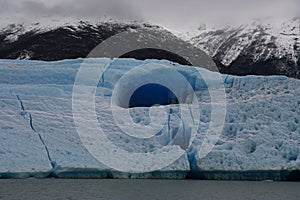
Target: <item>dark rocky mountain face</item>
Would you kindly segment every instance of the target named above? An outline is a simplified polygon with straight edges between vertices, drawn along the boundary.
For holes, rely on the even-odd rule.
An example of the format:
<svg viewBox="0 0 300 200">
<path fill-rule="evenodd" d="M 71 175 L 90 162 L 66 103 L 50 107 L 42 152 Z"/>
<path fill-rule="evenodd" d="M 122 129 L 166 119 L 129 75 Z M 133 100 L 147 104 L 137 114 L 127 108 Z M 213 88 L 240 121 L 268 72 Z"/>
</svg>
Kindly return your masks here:
<svg viewBox="0 0 300 200">
<path fill-rule="evenodd" d="M 151 31 L 156 38 L 150 42 L 158 44 L 163 43 L 167 41 L 176 45 L 182 46 L 182 48 L 190 48 L 194 49 L 193 52 L 199 51 L 199 49 L 188 43 L 178 38 L 171 33 L 157 26 L 146 24 L 141 24 L 107 23 L 92 24 L 85 22 L 80 22 L 79 24 L 59 27 L 48 30 L 41 31 L 38 27 L 27 31 L 23 26 L 11 25 L 0 32 L 0 59 L 25 59 L 51 61 L 66 59 L 86 58 L 93 49 L 102 42 L 112 36 L 130 30 L 134 32 L 141 29 L 145 29 L 145 35 L 150 33 Z M 146 59 L 165 59 L 182 64 L 191 65 L 186 59 L 170 51 L 162 50 L 158 48 L 144 48 L 128 52 L 119 57 L 127 58 Z M 112 58 L 114 55 L 105 55 Z"/>
<path fill-rule="evenodd" d="M 66 59 L 72 59 L 80 57 L 84 58 L 98 44 L 111 36 L 131 28 L 135 29 L 139 27 L 135 25 L 105 23 L 97 25 L 93 25 L 83 22 L 77 27 L 71 26 L 59 27 L 49 31 L 41 32 L 33 30 L 20 35 L 16 41 L 6 41 L 3 39 L 13 33 L 13 32 L 8 29 L 8 31 L 2 33 L 0 37 L 2 39 L 0 47 L 0 57 L 7 59 L 27 59 L 51 61 Z"/>
<path fill-rule="evenodd" d="M 167 51 L 159 49 L 150 48 L 146 48 L 144 49 L 140 49 L 133 51 L 127 53 L 121 56 L 121 58 L 134 58 L 139 60 L 154 59 L 163 60 L 161 59 L 166 59 L 170 61 L 185 65 L 192 65 L 191 63 L 184 58 L 172 52 Z"/>
<path fill-rule="evenodd" d="M 117 23 L 107 22 L 95 24 L 85 22 L 81 22 L 76 25 L 67 25 L 45 30 L 40 29 L 38 24 L 27 30 L 23 25 L 11 25 L 0 31 L 0 59 L 26 59 L 52 61 L 66 59 L 72 59 L 80 57 L 84 58 L 99 44 L 108 38 L 119 33 L 126 31 L 136 32 L 136 30 L 141 29 L 154 33 L 155 37 L 145 41 L 145 43 L 151 42 L 157 44 L 157 48 L 143 48 L 128 52 L 120 56 L 140 59 L 165 59 L 182 64 L 191 65 L 189 61 L 195 55 L 199 54 L 199 49 L 205 51 L 208 55 L 212 57 L 221 73 L 237 75 L 284 75 L 296 78 L 300 78 L 300 19 L 294 19 L 287 22 L 276 24 L 267 24 L 256 22 L 238 27 L 229 27 L 221 29 L 206 29 L 201 32 L 190 40 L 185 41 L 175 36 L 170 32 L 160 27 L 147 24 L 135 23 Z M 181 49 L 181 53 L 190 52 L 188 56 L 183 57 L 171 50 L 176 49 Z M 167 43 L 171 47 L 169 51 L 160 49 L 159 44 Z M 112 58 L 114 55 L 105 55 Z"/>
</svg>

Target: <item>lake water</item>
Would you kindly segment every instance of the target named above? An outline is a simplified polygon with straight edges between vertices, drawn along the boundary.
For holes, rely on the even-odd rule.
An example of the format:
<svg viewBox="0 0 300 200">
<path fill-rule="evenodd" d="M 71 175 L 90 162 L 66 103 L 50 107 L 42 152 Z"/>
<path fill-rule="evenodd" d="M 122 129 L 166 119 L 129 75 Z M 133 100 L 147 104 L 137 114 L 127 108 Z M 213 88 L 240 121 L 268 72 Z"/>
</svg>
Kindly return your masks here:
<svg viewBox="0 0 300 200">
<path fill-rule="evenodd" d="M 138 199 L 147 200 L 166 199 L 183 200 L 188 199 L 195 200 L 206 199 L 204 200 L 215 199 L 233 200 L 238 199 L 248 200 L 260 199 L 269 200 L 267 199 L 278 200 L 284 199 L 291 200 L 300 200 L 300 182 L 258 182 L 236 181 L 212 181 L 190 180 L 124 180 L 102 179 L 2 179 L 0 182 L 0 199 L 86 199 L 127 200 Z"/>
</svg>

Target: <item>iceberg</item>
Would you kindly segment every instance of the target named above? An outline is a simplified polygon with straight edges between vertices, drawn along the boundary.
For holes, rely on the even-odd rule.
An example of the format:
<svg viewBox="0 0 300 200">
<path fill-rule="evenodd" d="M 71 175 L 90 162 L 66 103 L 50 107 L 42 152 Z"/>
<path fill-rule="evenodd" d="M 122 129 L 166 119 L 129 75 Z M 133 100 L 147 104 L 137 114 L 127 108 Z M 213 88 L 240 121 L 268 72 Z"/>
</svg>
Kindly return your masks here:
<svg viewBox="0 0 300 200">
<path fill-rule="evenodd" d="M 242 77 L 223 75 L 200 68 L 185 66 L 165 60 L 149 60 L 94 58 L 57 61 L 53 62 L 35 61 L 0 60 L 0 178 L 12 177 L 17 178 L 37 177 L 80 178 L 190 178 L 217 179 L 256 179 L 290 180 L 300 169 L 300 80 L 280 76 L 248 76 Z M 219 93 L 220 88 L 224 89 L 225 98 L 212 103 L 212 93 Z M 222 118 L 221 109 L 225 109 L 224 122 L 220 127 L 210 125 L 217 117 Z M 214 146 L 205 152 L 205 145 L 210 142 Z M 77 78 L 80 72 L 86 79 Z M 221 84 L 215 78 L 220 76 Z M 105 139 L 99 138 L 102 134 Z M 80 83 L 76 89 L 76 83 Z"/>
</svg>

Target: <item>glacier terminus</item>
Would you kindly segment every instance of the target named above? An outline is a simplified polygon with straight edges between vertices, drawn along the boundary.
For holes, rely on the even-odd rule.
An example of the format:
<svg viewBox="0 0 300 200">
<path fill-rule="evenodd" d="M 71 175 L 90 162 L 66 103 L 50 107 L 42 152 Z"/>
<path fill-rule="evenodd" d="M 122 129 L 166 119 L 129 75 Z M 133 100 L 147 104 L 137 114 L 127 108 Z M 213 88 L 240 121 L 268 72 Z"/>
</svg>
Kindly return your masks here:
<svg viewBox="0 0 300 200">
<path fill-rule="evenodd" d="M 0 60 L 0 177 L 26 178 L 30 177 L 93 178 L 184 178 L 254 180 L 289 180 L 298 175 L 300 168 L 300 80 L 281 76 L 246 76 L 242 77 L 216 73 L 200 68 L 202 76 L 195 72 L 195 67 L 177 64 L 169 61 L 151 59 L 143 61 L 126 58 L 114 60 L 107 58 L 93 58 L 85 59 L 74 59 L 48 62 L 40 61 Z M 161 151 L 163 156 L 157 158 L 154 163 L 164 163 L 165 159 L 171 162 L 157 170 L 152 170 L 154 160 L 149 159 L 143 163 L 132 163 L 129 156 L 127 166 L 137 166 L 144 167 L 145 171 L 131 171 L 109 166 L 109 160 L 120 166 L 124 165 L 122 159 L 113 156 L 116 149 L 103 149 L 99 144 L 97 138 L 89 138 L 89 133 L 98 134 L 96 129 L 102 130 L 106 137 L 106 141 L 113 144 L 123 151 L 131 155 L 138 155 Z M 86 113 L 95 113 L 94 119 L 74 113 L 74 84 L 82 63 L 91 68 L 102 69 L 109 65 L 96 84 L 86 81 L 86 86 L 95 85 L 93 90 L 81 90 L 94 98 L 79 99 L 82 106 L 94 102 L 94 107 L 87 106 L 82 108 L 94 108 L 94 110 L 82 110 Z M 153 82 L 142 86 L 148 76 L 142 74 L 144 68 L 161 65 L 173 67 L 175 74 L 148 68 L 147 74 L 154 79 L 163 81 L 174 87 L 174 91 Z M 212 103 L 212 93 L 204 80 L 207 76 L 213 91 L 223 87 L 225 98 Z M 214 117 L 222 117 L 222 109 L 226 110 L 222 127 L 214 126 L 219 133 L 207 132 Z M 107 160 L 97 160 L 89 148 L 102 150 L 97 153 L 103 156 L 107 155 Z M 203 156 L 203 146 L 210 142 L 214 146 Z M 180 74 L 186 86 L 174 81 L 176 73 Z M 82 137 L 77 131 L 84 124 L 86 136 Z M 214 77 L 221 77 L 221 84 L 214 81 Z M 126 73 L 137 66 L 141 69 Z M 134 93 L 127 93 L 129 89 L 136 89 Z M 185 91 L 194 91 L 194 96 Z M 181 152 L 180 157 L 173 152 Z M 122 117 L 125 111 L 128 117 Z M 129 88 L 136 83 L 136 88 Z M 92 124 L 97 121 L 98 127 Z M 209 135 L 216 134 L 216 138 Z M 94 76 L 91 72 L 88 76 Z"/>
</svg>

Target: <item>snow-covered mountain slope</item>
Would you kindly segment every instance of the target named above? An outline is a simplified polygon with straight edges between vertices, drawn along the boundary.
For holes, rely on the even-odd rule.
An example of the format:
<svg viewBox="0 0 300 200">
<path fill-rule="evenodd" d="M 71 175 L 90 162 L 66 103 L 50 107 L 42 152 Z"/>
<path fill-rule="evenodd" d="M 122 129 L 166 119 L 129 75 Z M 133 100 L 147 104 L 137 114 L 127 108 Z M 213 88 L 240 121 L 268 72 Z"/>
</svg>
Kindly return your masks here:
<svg viewBox="0 0 300 200">
<path fill-rule="evenodd" d="M 123 173 L 114 170 L 95 159 L 83 144 L 82 137 L 77 133 L 78 125 L 77 120 L 81 120 L 89 130 L 86 134 L 96 130 L 91 125 L 90 119 L 73 113 L 72 106 L 72 94 L 76 75 L 83 60 L 79 59 L 50 62 L 1 60 L 0 67 L 0 177 L 26 177 L 30 176 L 41 177 L 51 176 L 58 177 L 118 177 L 181 178 L 187 177 L 201 178 L 236 179 L 267 179 L 282 180 L 293 179 L 292 171 L 300 169 L 300 130 L 299 126 L 300 114 L 300 80 L 279 76 L 268 77 L 258 76 L 239 77 L 222 74 L 227 100 L 215 102 L 213 106 L 221 106 L 227 103 L 227 111 L 224 125 L 220 137 L 216 140 L 211 140 L 215 145 L 211 152 L 204 157 L 201 148 L 206 138 L 205 134 L 211 121 L 212 111 L 211 98 L 202 77 L 196 73 L 194 67 L 185 66 L 166 61 L 152 60 L 140 61 L 132 59 L 120 59 L 112 63 L 110 59 L 101 59 L 90 59 L 85 62 L 86 66 L 96 70 L 109 66 L 100 79 L 95 92 L 95 107 L 97 119 L 99 126 L 106 134 L 110 141 L 130 153 L 146 153 L 167 146 L 172 150 L 185 149 L 186 151 L 176 162 L 158 171 L 142 174 L 135 174 Z M 198 98 L 198 107 L 191 104 L 187 109 L 189 120 L 185 120 L 172 96 L 169 105 L 160 106 L 149 111 L 149 107 L 138 107 L 124 108 L 121 101 L 132 84 L 146 81 L 146 76 L 136 73 L 126 75 L 133 83 L 120 86 L 121 90 L 113 89 L 125 72 L 137 66 L 144 66 L 149 64 L 169 66 L 184 77 L 195 91 Z M 150 122 L 163 124 L 162 128 L 150 138 L 139 138 L 126 134 L 124 130 L 133 130 L 138 133 L 138 125 L 143 126 L 146 134 L 147 126 Z M 131 117 L 137 128 L 128 125 L 126 119 L 119 124 L 114 120 L 112 109 L 119 111 L 129 111 Z M 199 69 L 203 76 L 210 77 L 213 91 L 218 89 L 221 85 L 215 84 L 214 79 L 220 75 L 200 68 Z M 150 70 L 149 77 L 158 76 L 165 76 L 165 81 L 174 79 L 172 73 L 160 73 Z M 191 137 L 194 121 L 200 121 L 193 143 L 188 147 L 188 141 Z M 170 84 L 182 91 L 186 91 L 178 81 Z M 90 105 L 90 98 L 79 99 L 83 105 Z M 153 96 L 158 95 L 157 90 L 143 90 Z M 116 97 L 120 97 L 115 106 L 110 107 L 112 100 Z M 98 141 L 94 138 L 88 138 L 88 142 L 91 146 Z M 106 158 L 115 163 L 121 162 L 113 156 Z M 106 148 L 104 155 L 110 155 L 113 150 Z M 148 161 L 144 166 L 153 166 Z M 88 77 L 93 77 L 94 73 L 90 73 Z M 186 95 L 185 102 L 190 102 Z M 86 81 L 87 86 L 93 82 Z M 138 160 L 137 166 L 143 160 Z M 216 172 L 214 177 L 211 172 Z M 173 153 L 167 154 L 172 157 Z M 165 114 L 160 113 L 165 110 Z"/>
<path fill-rule="evenodd" d="M 195 45 L 206 52 L 213 57 L 221 72 L 240 75 L 253 74 L 267 75 L 271 74 L 284 75 L 292 77 L 300 78 L 300 63 L 299 59 L 300 55 L 300 18 L 294 18 L 289 20 L 269 19 L 257 19 L 245 24 L 220 28 L 207 28 L 203 26 L 197 31 L 190 34 L 195 35 L 189 40 Z"/>
</svg>

